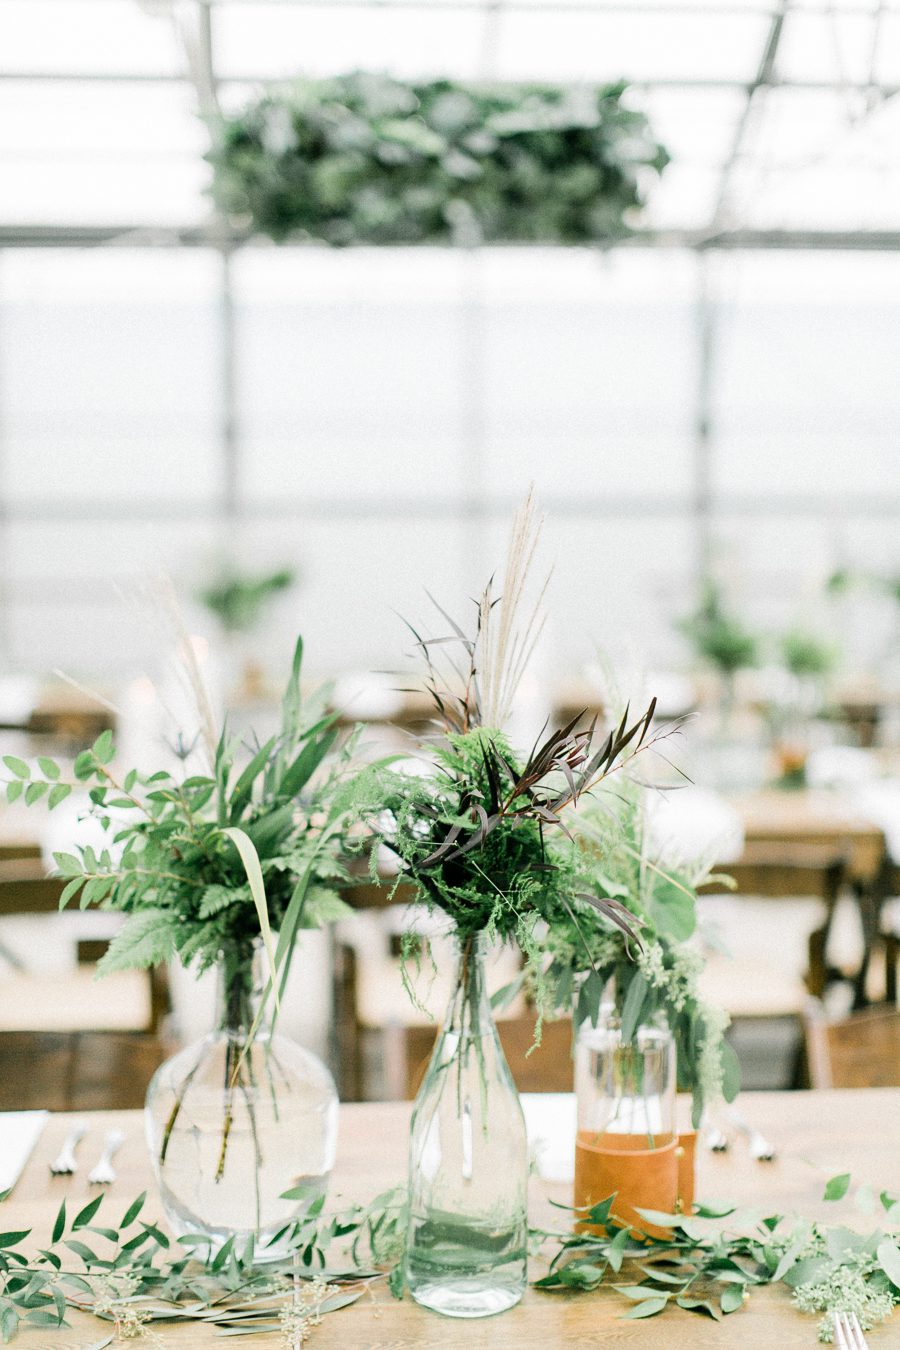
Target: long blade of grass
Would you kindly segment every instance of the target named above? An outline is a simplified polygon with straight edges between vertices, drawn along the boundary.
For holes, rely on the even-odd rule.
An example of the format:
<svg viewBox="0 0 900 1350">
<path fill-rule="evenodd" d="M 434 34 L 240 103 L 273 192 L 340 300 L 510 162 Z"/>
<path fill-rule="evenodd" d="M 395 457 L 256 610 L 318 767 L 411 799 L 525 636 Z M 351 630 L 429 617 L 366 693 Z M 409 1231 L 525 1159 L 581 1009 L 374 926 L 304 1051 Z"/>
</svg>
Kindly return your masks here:
<svg viewBox="0 0 900 1350">
<path fill-rule="evenodd" d="M 259 920 L 261 934 L 269 963 L 276 1004 L 279 1008 L 280 1000 L 276 977 L 277 973 L 276 954 L 274 948 L 262 871 L 259 856 L 251 839 L 242 829 L 235 827 L 227 827 L 221 832 L 231 839 L 237 849 L 244 867 Z"/>
</svg>

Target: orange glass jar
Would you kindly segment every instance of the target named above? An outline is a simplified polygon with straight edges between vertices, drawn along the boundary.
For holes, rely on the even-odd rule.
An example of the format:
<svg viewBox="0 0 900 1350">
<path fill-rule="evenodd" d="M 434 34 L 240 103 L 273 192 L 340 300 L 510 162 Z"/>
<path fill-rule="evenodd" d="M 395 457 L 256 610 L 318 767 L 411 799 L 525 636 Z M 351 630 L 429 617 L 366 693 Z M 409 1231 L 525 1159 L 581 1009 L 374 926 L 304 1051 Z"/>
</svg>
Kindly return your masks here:
<svg viewBox="0 0 900 1350">
<path fill-rule="evenodd" d="M 640 1026 L 630 1040 L 623 1039 L 621 1021 L 609 1008 L 603 1008 L 596 1026 L 585 1023 L 578 1038 L 575 1073 L 578 1119 L 576 1146 L 574 1205 L 577 1209 L 588 1208 L 615 1194 L 611 1213 L 618 1221 L 650 1236 L 664 1236 L 667 1231 L 644 1219 L 638 1210 L 647 1209 L 670 1213 L 678 1212 L 683 1183 L 685 1152 L 675 1130 L 675 1046 L 669 1030 L 663 1026 Z"/>
</svg>

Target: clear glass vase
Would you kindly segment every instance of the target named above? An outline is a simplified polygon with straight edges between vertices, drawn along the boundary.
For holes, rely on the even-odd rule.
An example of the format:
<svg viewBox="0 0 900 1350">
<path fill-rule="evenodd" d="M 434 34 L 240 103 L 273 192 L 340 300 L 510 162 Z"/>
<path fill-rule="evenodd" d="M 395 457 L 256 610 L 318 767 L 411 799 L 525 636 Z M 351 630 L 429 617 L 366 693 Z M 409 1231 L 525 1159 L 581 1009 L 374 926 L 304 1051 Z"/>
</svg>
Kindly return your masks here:
<svg viewBox="0 0 900 1350">
<path fill-rule="evenodd" d="M 338 1099 L 331 1073 L 314 1054 L 272 1031 L 268 1015 L 258 1016 L 268 974 L 260 942 L 249 951 L 230 950 L 222 954 L 215 1025 L 211 1034 L 177 1053 L 158 1069 L 147 1090 L 145 1124 L 151 1160 L 168 1224 L 176 1235 L 195 1233 L 208 1236 L 214 1249 L 233 1236 L 240 1243 L 253 1236 L 262 1259 L 279 1257 L 284 1251 L 270 1239 L 292 1220 L 302 1218 L 312 1202 L 325 1192 L 336 1152 Z M 289 1201 L 281 1197 L 289 1190 L 300 1194 Z"/>
<path fill-rule="evenodd" d="M 656 1236 L 664 1235 L 640 1215 L 641 1208 L 673 1213 L 678 1208 L 680 1151 L 675 1120 L 675 1045 L 666 1025 L 641 1025 L 628 1040 L 623 1036 L 621 1020 L 610 1005 L 602 1008 L 596 1026 L 586 1022 L 581 1028 L 576 1049 L 575 1077 L 577 1104 L 577 1124 L 574 1204 L 578 1209 L 590 1207 L 614 1195 L 612 1214 L 619 1220 Z"/>
<path fill-rule="evenodd" d="M 520 1301 L 527 1278 L 527 1151 L 525 1123 L 519 1099 L 498 1038 L 485 983 L 483 934 L 460 938 L 457 979 L 440 1034 L 414 1108 L 410 1136 L 407 1284 L 412 1297 L 424 1306 L 449 1316 L 473 1318 L 502 1312 Z"/>
</svg>

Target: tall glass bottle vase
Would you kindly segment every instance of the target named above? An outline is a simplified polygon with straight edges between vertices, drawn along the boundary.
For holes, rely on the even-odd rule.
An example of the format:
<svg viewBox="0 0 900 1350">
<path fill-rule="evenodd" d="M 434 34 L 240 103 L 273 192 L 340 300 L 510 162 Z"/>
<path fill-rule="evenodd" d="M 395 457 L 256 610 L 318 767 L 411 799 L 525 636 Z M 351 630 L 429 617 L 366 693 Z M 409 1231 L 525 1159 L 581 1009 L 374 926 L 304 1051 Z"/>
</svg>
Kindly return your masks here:
<svg viewBox="0 0 900 1350">
<path fill-rule="evenodd" d="M 526 1283 L 527 1239 L 527 1150 L 525 1125 L 520 1101 L 500 1044 L 485 984 L 483 934 L 460 938 L 457 980 L 440 1034 L 414 1108 L 410 1137 L 407 1288 L 418 1303 L 446 1315 L 471 1318 L 502 1312 L 520 1301 Z"/>
<path fill-rule="evenodd" d="M 261 942 L 249 950 L 226 950 L 221 958 L 216 1018 L 212 1033 L 178 1053 L 160 1066 L 149 1086 L 145 1109 L 145 1126 L 151 1160 L 169 1227 L 178 1235 L 195 1232 L 209 1237 L 214 1249 L 233 1236 L 240 1244 L 253 1235 L 261 1258 L 281 1256 L 282 1250 L 270 1240 L 282 1227 L 303 1216 L 311 1203 L 326 1189 L 336 1150 L 338 1098 L 331 1074 L 316 1056 L 282 1035 L 273 1035 L 268 1015 L 259 1016 L 267 974 Z M 291 1201 L 282 1198 L 287 1190 L 298 1194 Z"/>
</svg>

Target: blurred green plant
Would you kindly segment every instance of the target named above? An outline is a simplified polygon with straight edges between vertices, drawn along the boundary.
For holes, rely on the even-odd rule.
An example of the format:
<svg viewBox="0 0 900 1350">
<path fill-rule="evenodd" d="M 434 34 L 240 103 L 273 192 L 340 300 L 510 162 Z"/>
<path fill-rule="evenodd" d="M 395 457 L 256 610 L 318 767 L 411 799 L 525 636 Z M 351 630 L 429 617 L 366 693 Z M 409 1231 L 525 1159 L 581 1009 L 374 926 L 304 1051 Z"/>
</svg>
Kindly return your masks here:
<svg viewBox="0 0 900 1350">
<path fill-rule="evenodd" d="M 879 573 L 842 567 L 837 569 L 831 574 L 826 583 L 826 590 L 833 596 L 840 596 L 856 588 L 867 587 L 883 591 L 900 604 L 900 573 L 884 575 Z"/>
<path fill-rule="evenodd" d="M 740 619 L 728 610 L 719 581 L 708 575 L 703 582 L 700 601 L 694 612 L 678 622 L 678 628 L 689 641 L 700 660 L 716 669 L 730 680 L 739 669 L 756 666 L 759 662 L 760 646 L 758 637 L 743 625 Z"/>
<path fill-rule="evenodd" d="M 208 157 L 214 168 L 213 197 L 238 227 L 281 241 L 293 235 L 337 245 L 446 243 L 492 241 L 580 244 L 610 241 L 628 233 L 628 216 L 643 206 L 647 186 L 669 161 L 643 113 L 623 106 L 625 83 L 589 88 L 513 85 L 476 86 L 443 80 L 409 83 L 381 74 L 358 72 L 324 80 L 305 80 L 259 98 L 214 126 L 214 147 Z"/>
<path fill-rule="evenodd" d="M 275 595 L 291 588 L 296 580 L 296 573 L 291 568 L 282 568 L 273 572 L 261 574 L 241 574 L 232 570 L 225 571 L 219 578 L 200 591 L 197 598 L 218 618 L 225 631 L 231 633 L 248 632 L 257 627 L 268 603 Z"/>
<path fill-rule="evenodd" d="M 794 628 L 785 633 L 779 640 L 780 655 L 786 669 L 793 675 L 799 678 L 810 677 L 820 678 L 829 674 L 836 664 L 838 652 L 836 646 L 819 637 L 800 628 Z"/>
</svg>

